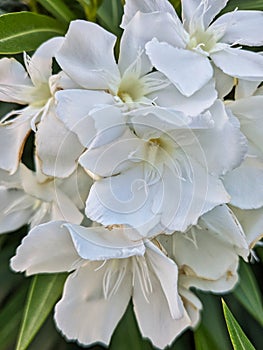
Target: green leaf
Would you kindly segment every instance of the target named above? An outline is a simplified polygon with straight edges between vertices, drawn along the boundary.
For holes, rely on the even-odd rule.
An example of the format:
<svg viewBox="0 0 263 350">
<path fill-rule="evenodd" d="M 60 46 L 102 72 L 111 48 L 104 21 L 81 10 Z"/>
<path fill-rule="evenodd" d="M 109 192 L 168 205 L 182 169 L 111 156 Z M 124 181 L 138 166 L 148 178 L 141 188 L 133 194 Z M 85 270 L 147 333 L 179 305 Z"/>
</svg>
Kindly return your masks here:
<svg viewBox="0 0 263 350">
<path fill-rule="evenodd" d="M 14 346 L 15 340 L 14 334 L 18 332 L 20 323 L 22 318 L 24 301 L 26 294 L 27 288 L 27 284 L 23 284 L 20 288 L 16 290 L 13 296 L 8 299 L 5 305 L 1 310 L 0 315 L 0 339 L 1 349 L 10 348 Z"/>
<path fill-rule="evenodd" d="M 218 345 L 215 339 L 211 333 L 209 329 L 207 329 L 202 323 L 194 333 L 195 349 L 198 350 L 211 350 L 211 349 L 215 350 L 219 350 L 221 349 Z"/>
<path fill-rule="evenodd" d="M 101 25 L 106 29 L 118 36 L 120 36 L 122 31 L 119 26 L 121 21 L 121 18 L 123 14 L 123 6 L 122 6 L 120 1 L 118 0 L 114 0 L 110 1 L 104 1 L 97 11 L 97 18 L 98 18 Z"/>
<path fill-rule="evenodd" d="M 44 8 L 56 18 L 59 20 L 64 23 L 68 23 L 72 20 L 76 19 L 76 15 L 68 8 L 62 0 L 37 0 Z"/>
<path fill-rule="evenodd" d="M 181 0 L 169 0 L 170 2 L 178 13 L 180 13 L 181 9 Z"/>
<path fill-rule="evenodd" d="M 232 348 L 227 331 L 222 311 L 221 303 L 221 299 L 218 297 L 205 292 L 198 291 L 197 294 L 201 301 L 203 305 L 203 309 L 202 313 L 201 322 L 198 328 L 194 332 L 194 338 L 196 350 L 211 350 L 209 349 L 218 350 L 229 350 Z"/>
<path fill-rule="evenodd" d="M 222 13 L 223 13 L 235 10 L 237 8 L 240 10 L 263 10 L 263 0 L 252 0 L 254 1 L 248 0 L 230 0 L 227 5 L 223 10 Z"/>
<path fill-rule="evenodd" d="M 11 54 L 34 50 L 43 42 L 55 36 L 64 35 L 66 28 L 54 19 L 50 17 L 28 12 L 15 13 L 5 14 L 0 16 L 0 54 Z"/>
<path fill-rule="evenodd" d="M 64 283 L 67 276 L 66 274 L 51 274 L 46 275 L 36 275 L 33 279 L 29 291 L 26 306 L 25 305 L 23 320 L 21 326 L 20 332 L 18 338 L 16 350 L 25 350 L 33 339 L 36 334 L 47 317 L 51 311 L 54 305 L 60 296 L 61 295 Z"/>
<path fill-rule="evenodd" d="M 230 336 L 231 340 L 234 350 L 256 350 L 255 348 L 246 336 L 242 329 L 224 301 L 225 300 L 222 300 L 223 310 L 227 326 Z"/>
<path fill-rule="evenodd" d="M 119 350 L 128 350 L 132 349 L 141 350 L 151 350 L 153 349 L 149 341 L 143 339 L 138 328 L 134 315 L 132 304 L 130 303 L 123 317 L 117 327 L 112 337 L 110 349 Z"/>
<path fill-rule="evenodd" d="M 255 278 L 250 266 L 250 265 L 242 261 L 240 263 L 240 268 L 239 272 L 240 278 L 239 283 L 233 293 L 238 300 L 251 314 L 263 327 L 263 307 L 262 303 L 261 294 Z"/>
</svg>

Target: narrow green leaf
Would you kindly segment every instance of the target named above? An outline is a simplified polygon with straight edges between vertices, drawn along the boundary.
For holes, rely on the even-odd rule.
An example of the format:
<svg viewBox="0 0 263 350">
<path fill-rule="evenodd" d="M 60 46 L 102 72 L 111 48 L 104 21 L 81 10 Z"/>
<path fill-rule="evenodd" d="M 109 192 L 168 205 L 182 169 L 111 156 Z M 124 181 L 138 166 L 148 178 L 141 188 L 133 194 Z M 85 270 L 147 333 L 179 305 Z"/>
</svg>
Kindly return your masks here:
<svg viewBox="0 0 263 350">
<path fill-rule="evenodd" d="M 222 300 L 223 310 L 227 326 L 230 336 L 231 340 L 234 350 L 256 350 L 255 348 L 246 336 L 242 329 L 224 301 L 225 300 Z"/>
<path fill-rule="evenodd" d="M 250 265 L 242 261 L 240 263 L 240 269 L 239 273 L 240 277 L 239 283 L 233 293 L 238 300 L 251 314 L 263 327 L 263 307 L 262 303 L 261 294 L 255 278 L 251 269 Z"/>
<path fill-rule="evenodd" d="M 14 346 L 15 340 L 14 334 L 17 334 L 22 317 L 23 311 L 24 302 L 26 295 L 27 288 L 27 284 L 23 284 L 20 288 L 16 290 L 13 296 L 8 299 L 5 305 L 1 310 L 0 315 L 0 339 L 1 349 L 10 348 Z"/>
<path fill-rule="evenodd" d="M 60 296 L 62 292 L 63 286 L 66 278 L 66 274 L 53 274 L 51 275 L 36 275 L 33 279 L 29 291 L 26 306 L 25 305 L 23 320 L 21 326 L 20 332 L 18 338 L 16 350 L 25 350 L 33 339 L 36 334 L 47 317 L 51 311 L 54 305 Z"/>
<path fill-rule="evenodd" d="M 68 23 L 72 20 L 76 19 L 76 16 L 68 7 L 63 1 L 64 0 L 37 0 L 46 10 L 56 18 L 62 22 L 67 23 Z"/>
<path fill-rule="evenodd" d="M 15 13 L 5 14 L 0 16 L 0 54 L 11 54 L 34 50 L 43 42 L 55 36 L 64 35 L 66 28 L 60 23 L 50 17 L 28 12 Z"/>
</svg>

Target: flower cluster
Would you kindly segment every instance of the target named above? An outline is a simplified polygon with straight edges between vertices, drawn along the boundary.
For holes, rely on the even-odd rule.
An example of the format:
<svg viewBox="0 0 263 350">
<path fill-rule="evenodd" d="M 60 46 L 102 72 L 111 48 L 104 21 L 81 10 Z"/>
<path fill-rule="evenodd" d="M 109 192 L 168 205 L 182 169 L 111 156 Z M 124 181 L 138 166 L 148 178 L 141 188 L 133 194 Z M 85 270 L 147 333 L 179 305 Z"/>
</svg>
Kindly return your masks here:
<svg viewBox="0 0 263 350">
<path fill-rule="evenodd" d="M 236 11 L 217 16 L 226 4 L 227 0 L 182 0 L 182 22 L 168 0 L 126 0 L 121 26 L 123 31 L 119 46 L 115 49 L 116 37 L 95 23 L 79 20 L 72 21 L 65 37 L 53 38 L 42 44 L 31 57 L 24 55 L 24 66 L 12 58 L 1 58 L 0 63 L 0 100 L 24 105 L 2 117 L 0 128 L 0 233 L 6 233 L 29 223 L 30 229 L 11 261 L 11 267 L 16 271 L 25 271 L 27 275 L 39 273 L 70 272 L 65 284 L 62 298 L 55 307 L 55 322 L 65 337 L 85 345 L 99 341 L 107 345 L 131 298 L 141 335 L 150 339 L 155 346 L 163 349 L 188 327 L 194 328 L 198 323 L 202 306 L 192 288 L 221 293 L 231 290 L 236 285 L 239 256 L 246 260 L 263 230 L 263 156 L 262 120 L 263 92 L 261 85 L 263 77 L 263 56 L 240 46 L 263 46 L 262 34 L 257 30 L 263 26 L 263 13 L 259 11 Z M 34 171 L 21 162 L 24 146 L 30 133 L 34 138 Z M 52 68 L 54 59 L 61 70 L 55 74 Z"/>
</svg>

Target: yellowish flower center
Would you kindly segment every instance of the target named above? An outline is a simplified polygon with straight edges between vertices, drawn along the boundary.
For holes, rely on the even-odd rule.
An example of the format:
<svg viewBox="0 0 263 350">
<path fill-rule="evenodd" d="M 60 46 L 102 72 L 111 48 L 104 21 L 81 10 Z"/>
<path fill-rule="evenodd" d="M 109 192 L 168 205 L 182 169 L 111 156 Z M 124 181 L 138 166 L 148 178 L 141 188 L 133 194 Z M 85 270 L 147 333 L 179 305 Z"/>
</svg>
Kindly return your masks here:
<svg viewBox="0 0 263 350">
<path fill-rule="evenodd" d="M 144 95 L 145 93 L 143 84 L 138 77 L 131 74 L 124 76 L 119 86 L 118 93 L 117 91 L 117 96 L 125 103 L 131 103 L 139 101 Z"/>
</svg>

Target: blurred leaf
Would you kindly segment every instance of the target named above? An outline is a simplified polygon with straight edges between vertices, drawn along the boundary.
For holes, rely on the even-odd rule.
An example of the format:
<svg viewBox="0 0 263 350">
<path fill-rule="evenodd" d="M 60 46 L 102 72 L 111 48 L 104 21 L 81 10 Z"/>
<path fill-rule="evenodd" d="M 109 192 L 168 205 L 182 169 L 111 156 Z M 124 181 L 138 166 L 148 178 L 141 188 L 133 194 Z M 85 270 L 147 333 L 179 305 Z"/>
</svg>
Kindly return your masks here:
<svg viewBox="0 0 263 350">
<path fill-rule="evenodd" d="M 18 339 L 16 350 L 25 350 L 28 346 L 51 311 L 54 305 L 60 296 L 61 295 L 64 283 L 67 276 L 66 274 L 51 274 L 46 275 L 36 275 L 33 279 L 29 291 L 26 305 L 25 307 L 23 319 Z"/>
<path fill-rule="evenodd" d="M 195 345 L 196 350 L 211 350 L 211 349 L 215 350 L 219 350 L 223 349 L 218 345 L 214 336 L 214 332 L 212 333 L 211 334 L 211 330 L 207 329 L 202 323 L 194 333 L 194 337 Z M 214 328 L 215 330 L 215 327 L 211 327 Z"/>
<path fill-rule="evenodd" d="M 110 349 L 119 350 L 128 350 L 132 349 L 141 350 L 149 350 L 153 349 L 151 345 L 147 340 L 143 339 L 138 328 L 136 320 L 133 311 L 131 302 L 127 309 L 125 314 L 121 320 L 114 333 L 112 339 L 110 346 Z"/>
<path fill-rule="evenodd" d="M 112 0 L 110 1 L 104 1 L 100 7 L 97 12 L 97 16 L 99 20 L 101 25 L 105 28 L 118 36 L 120 36 L 120 35 L 122 31 L 120 27 L 119 27 L 123 13 L 123 6 L 122 6 L 120 1 L 118 0 Z"/>
<path fill-rule="evenodd" d="M 0 339 L 1 349 L 5 349 L 5 348 L 13 346 L 15 342 L 15 338 L 14 335 L 17 334 L 22 317 L 24 305 L 24 302 L 28 286 L 26 282 L 22 287 L 15 291 L 14 296 L 10 297 L 5 305 L 1 310 L 0 317 Z"/>
<path fill-rule="evenodd" d="M 169 0 L 170 2 L 178 13 L 180 13 L 181 9 L 181 0 Z"/>
<path fill-rule="evenodd" d="M 0 16 L 0 54 L 10 54 L 34 50 L 43 42 L 55 36 L 64 35 L 66 28 L 54 19 L 50 17 L 29 12 L 20 12 L 18 13 L 5 14 Z"/>
<path fill-rule="evenodd" d="M 239 301 L 251 314 L 263 327 L 263 307 L 262 303 L 261 294 L 255 278 L 252 271 L 250 265 L 242 261 L 241 260 L 239 274 L 240 278 L 239 283 L 233 293 Z"/>
<path fill-rule="evenodd" d="M 240 10 L 263 10 L 263 0 L 252 0 L 254 1 L 248 0 L 230 0 L 227 5 L 223 10 L 222 13 L 223 13 L 235 10 L 237 8 Z"/>
<path fill-rule="evenodd" d="M 231 350 L 231 344 L 229 339 L 221 306 L 221 299 L 215 295 L 210 294 L 203 292 L 198 291 L 197 294 L 201 300 L 203 305 L 203 310 L 201 314 L 201 322 L 198 328 L 194 332 L 194 338 L 196 350 L 211 350 L 209 349 L 218 350 Z"/>
<path fill-rule="evenodd" d="M 224 301 L 225 300 L 222 300 L 223 310 L 227 326 L 230 336 L 234 350 L 256 350 L 252 344 L 246 336 L 238 323 L 229 309 Z"/>
<path fill-rule="evenodd" d="M 16 0 L 1 0 L 0 3 L 0 8 L 2 13 L 15 12 L 24 11 L 28 11 L 29 9 L 29 7 L 24 3 L 20 2 Z"/>
<path fill-rule="evenodd" d="M 62 22 L 67 23 L 68 23 L 72 20 L 76 19 L 76 15 L 68 8 L 63 1 L 64 0 L 37 0 L 44 8 L 56 18 Z"/>
<path fill-rule="evenodd" d="M 99 8 L 103 1 L 104 0 L 76 0 L 80 3 L 84 10 L 87 20 L 91 21 L 96 22 L 97 14 L 97 12 Z"/>
</svg>

